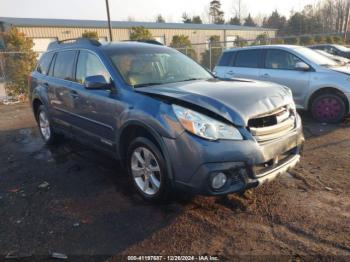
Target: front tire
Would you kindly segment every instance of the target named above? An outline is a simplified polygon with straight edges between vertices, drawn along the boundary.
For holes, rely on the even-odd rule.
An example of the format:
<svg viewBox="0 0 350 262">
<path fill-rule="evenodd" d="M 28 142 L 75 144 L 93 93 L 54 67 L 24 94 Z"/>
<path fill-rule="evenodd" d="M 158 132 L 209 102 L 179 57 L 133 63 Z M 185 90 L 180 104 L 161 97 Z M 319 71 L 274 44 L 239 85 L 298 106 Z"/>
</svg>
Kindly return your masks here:
<svg viewBox="0 0 350 262">
<path fill-rule="evenodd" d="M 319 122 L 330 123 L 337 123 L 341 121 L 345 118 L 346 114 L 346 107 L 345 102 L 342 97 L 336 94 L 330 94 L 322 94 L 318 96 L 312 101 L 311 108 L 311 112 L 312 116 L 315 120 Z"/>
<path fill-rule="evenodd" d="M 148 139 L 143 137 L 138 137 L 132 141 L 128 149 L 127 160 L 128 172 L 138 193 L 146 200 L 153 202 L 163 202 L 168 199 L 170 187 L 168 180 L 166 165 L 165 159 L 156 145 Z"/>
<path fill-rule="evenodd" d="M 45 143 L 45 144 L 50 145 L 54 144 L 59 141 L 59 135 L 54 132 L 48 112 L 44 106 L 40 105 L 37 111 L 36 117 L 40 133 Z"/>
</svg>

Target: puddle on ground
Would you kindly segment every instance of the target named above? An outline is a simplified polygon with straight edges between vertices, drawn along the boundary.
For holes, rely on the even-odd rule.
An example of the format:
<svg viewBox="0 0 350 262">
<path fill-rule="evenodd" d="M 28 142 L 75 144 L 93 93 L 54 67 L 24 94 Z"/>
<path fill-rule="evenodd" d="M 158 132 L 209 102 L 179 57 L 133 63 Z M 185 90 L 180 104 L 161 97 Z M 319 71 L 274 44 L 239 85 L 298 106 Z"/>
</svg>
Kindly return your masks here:
<svg viewBox="0 0 350 262">
<path fill-rule="evenodd" d="M 28 153 L 35 159 L 50 162 L 54 162 L 60 164 L 68 161 L 68 155 L 72 152 L 64 146 L 60 147 L 50 147 L 45 145 L 40 135 L 36 133 L 33 129 L 21 129 L 19 132 L 19 136 L 15 141 L 22 146 L 19 147 L 22 152 Z"/>
<path fill-rule="evenodd" d="M 19 137 L 17 137 L 16 142 L 17 143 L 21 145 L 20 150 L 24 152 L 32 153 L 37 151 L 41 149 L 44 145 L 44 144 L 41 138 L 34 134 L 32 129 L 21 129 L 19 132 Z"/>
</svg>

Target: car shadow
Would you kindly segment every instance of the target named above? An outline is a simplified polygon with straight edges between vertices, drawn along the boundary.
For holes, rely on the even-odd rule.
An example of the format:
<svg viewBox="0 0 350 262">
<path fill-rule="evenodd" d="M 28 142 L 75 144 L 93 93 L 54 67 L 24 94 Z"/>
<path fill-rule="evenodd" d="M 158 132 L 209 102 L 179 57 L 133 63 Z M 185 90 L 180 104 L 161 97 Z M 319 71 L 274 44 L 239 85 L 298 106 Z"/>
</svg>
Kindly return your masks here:
<svg viewBox="0 0 350 262">
<path fill-rule="evenodd" d="M 344 119 L 345 120 L 340 123 L 334 124 L 323 123 L 317 122 L 313 120 L 309 112 L 305 111 L 298 111 L 302 119 L 303 124 L 304 134 L 306 139 L 314 137 L 322 136 L 335 131 L 340 128 L 350 128 L 350 116 Z"/>
</svg>

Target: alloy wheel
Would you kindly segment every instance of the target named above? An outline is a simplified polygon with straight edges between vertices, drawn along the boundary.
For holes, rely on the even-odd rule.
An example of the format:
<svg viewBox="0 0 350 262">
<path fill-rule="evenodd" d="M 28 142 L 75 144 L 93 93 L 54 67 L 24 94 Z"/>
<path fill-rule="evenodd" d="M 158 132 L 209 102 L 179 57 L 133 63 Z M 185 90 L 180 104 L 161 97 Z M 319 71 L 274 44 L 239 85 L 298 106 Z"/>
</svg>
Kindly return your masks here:
<svg viewBox="0 0 350 262">
<path fill-rule="evenodd" d="M 41 111 L 39 115 L 39 124 L 41 133 L 45 140 L 48 141 L 50 139 L 51 135 L 50 124 L 49 120 L 45 111 Z"/>
<path fill-rule="evenodd" d="M 153 153 L 148 149 L 144 147 L 136 147 L 132 153 L 131 158 L 131 170 L 134 181 L 138 188 L 145 194 L 151 196 L 155 195 L 159 191 L 161 184 L 161 171 L 157 159 Z"/>
</svg>

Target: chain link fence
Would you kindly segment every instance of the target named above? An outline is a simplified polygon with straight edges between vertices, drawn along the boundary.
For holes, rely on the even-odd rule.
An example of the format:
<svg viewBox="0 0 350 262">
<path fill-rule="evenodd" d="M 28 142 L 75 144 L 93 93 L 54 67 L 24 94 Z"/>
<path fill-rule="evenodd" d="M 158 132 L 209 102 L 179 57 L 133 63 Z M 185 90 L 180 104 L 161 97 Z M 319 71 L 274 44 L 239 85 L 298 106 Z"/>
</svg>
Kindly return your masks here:
<svg viewBox="0 0 350 262">
<path fill-rule="evenodd" d="M 307 46 L 315 44 L 341 44 L 346 45 L 347 41 L 347 37 L 343 34 L 337 33 L 329 33 L 327 34 L 301 35 L 297 36 L 290 36 L 270 38 L 264 37 L 262 36 L 255 39 L 244 39 L 237 37 L 237 39 L 233 41 L 220 41 L 200 43 L 194 43 L 189 46 L 174 48 L 190 57 L 203 66 L 212 71 L 221 55 L 224 50 L 229 49 L 250 46 L 260 45 L 281 44 L 285 44 Z"/>
</svg>

